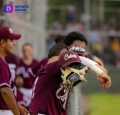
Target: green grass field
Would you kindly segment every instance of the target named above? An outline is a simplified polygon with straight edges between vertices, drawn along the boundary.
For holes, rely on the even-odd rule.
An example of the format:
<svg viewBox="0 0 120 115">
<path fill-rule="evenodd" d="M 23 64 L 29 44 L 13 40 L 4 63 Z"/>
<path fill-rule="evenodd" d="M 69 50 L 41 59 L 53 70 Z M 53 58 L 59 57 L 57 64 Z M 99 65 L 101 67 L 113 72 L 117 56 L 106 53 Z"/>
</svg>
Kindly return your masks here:
<svg viewBox="0 0 120 115">
<path fill-rule="evenodd" d="M 120 94 L 92 94 L 94 95 L 90 95 L 90 100 L 91 106 L 90 111 L 90 115 L 120 115 Z"/>
</svg>

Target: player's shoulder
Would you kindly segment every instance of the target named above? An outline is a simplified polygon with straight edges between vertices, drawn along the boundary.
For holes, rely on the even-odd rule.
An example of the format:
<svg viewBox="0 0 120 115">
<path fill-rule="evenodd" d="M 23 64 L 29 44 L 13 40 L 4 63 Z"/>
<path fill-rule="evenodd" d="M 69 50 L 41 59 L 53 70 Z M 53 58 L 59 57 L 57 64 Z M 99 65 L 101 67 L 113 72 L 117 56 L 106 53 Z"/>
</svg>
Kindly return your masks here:
<svg viewBox="0 0 120 115">
<path fill-rule="evenodd" d="M 7 67 L 8 66 L 6 61 L 0 57 L 0 67 Z"/>
<path fill-rule="evenodd" d="M 60 67 L 59 66 L 58 61 L 57 61 L 50 63 L 46 64 L 46 71 L 50 73 L 52 72 L 50 71 L 55 71 L 58 70 L 56 69 Z"/>
<path fill-rule="evenodd" d="M 48 62 L 48 57 L 43 58 L 39 63 L 39 65 L 40 63 L 42 67 L 43 66 L 47 64 Z"/>
<path fill-rule="evenodd" d="M 10 55 L 6 56 L 5 60 L 9 63 L 17 64 L 18 65 L 20 60 L 19 57 L 14 54 L 8 54 Z"/>
<path fill-rule="evenodd" d="M 48 63 L 47 62 L 46 67 L 57 65 L 58 65 L 58 61 L 53 61 L 55 62 Z"/>
<path fill-rule="evenodd" d="M 36 76 L 43 75 L 41 74 L 46 74 L 47 73 L 46 69 L 46 65 L 43 66 L 37 71 Z"/>
<path fill-rule="evenodd" d="M 21 66 L 25 65 L 22 58 L 20 58 L 19 61 L 19 66 Z"/>
<path fill-rule="evenodd" d="M 33 61 L 34 64 L 38 64 L 40 62 L 38 60 L 34 58 Z"/>
<path fill-rule="evenodd" d="M 49 72 L 50 74 L 51 69 L 54 70 L 51 68 L 55 67 L 57 61 L 55 62 L 54 62 L 47 64 L 47 63 L 40 66 L 40 67 L 37 72 L 37 76 L 39 73 L 45 73 Z M 40 60 L 40 62 L 41 62 L 41 61 Z"/>
<path fill-rule="evenodd" d="M 6 63 L 5 62 L 5 60 L 0 57 L 0 64 Z"/>
<path fill-rule="evenodd" d="M 48 57 L 46 57 L 41 60 L 42 61 L 48 61 Z"/>
<path fill-rule="evenodd" d="M 39 63 L 41 64 L 42 62 L 43 65 L 47 64 L 48 60 L 48 57 L 43 58 L 42 61 L 41 59 Z"/>
</svg>

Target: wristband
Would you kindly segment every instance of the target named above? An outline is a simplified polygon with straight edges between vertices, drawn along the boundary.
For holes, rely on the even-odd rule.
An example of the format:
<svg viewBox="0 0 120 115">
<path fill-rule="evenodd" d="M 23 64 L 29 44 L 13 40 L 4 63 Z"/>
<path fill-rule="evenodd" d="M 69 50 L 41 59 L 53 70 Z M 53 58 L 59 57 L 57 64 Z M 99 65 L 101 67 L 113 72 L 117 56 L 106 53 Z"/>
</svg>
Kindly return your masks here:
<svg viewBox="0 0 120 115">
<path fill-rule="evenodd" d="M 96 73 L 96 74 L 101 75 L 103 71 L 98 67 L 96 65 L 97 63 L 85 57 L 81 56 L 79 56 L 80 59 L 82 64 L 88 67 Z"/>
</svg>

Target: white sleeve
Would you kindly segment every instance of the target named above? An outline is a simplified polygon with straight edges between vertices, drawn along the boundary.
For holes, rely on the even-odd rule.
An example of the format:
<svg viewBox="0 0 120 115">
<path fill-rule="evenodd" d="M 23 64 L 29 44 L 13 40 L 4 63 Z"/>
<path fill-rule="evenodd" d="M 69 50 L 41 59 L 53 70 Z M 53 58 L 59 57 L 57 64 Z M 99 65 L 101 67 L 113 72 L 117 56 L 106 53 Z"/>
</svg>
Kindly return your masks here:
<svg viewBox="0 0 120 115">
<path fill-rule="evenodd" d="M 97 63 L 92 60 L 91 60 L 88 58 L 81 56 L 79 56 L 80 59 L 82 64 L 86 66 L 92 70 L 99 75 L 101 75 L 103 72 L 100 68 L 96 66 Z"/>
</svg>

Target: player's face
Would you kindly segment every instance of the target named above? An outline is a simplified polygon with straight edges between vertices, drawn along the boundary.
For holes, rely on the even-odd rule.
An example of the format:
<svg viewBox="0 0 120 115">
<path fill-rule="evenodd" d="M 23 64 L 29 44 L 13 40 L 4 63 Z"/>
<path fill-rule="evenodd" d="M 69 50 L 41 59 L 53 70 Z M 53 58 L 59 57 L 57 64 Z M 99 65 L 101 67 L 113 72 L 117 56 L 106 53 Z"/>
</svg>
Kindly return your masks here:
<svg viewBox="0 0 120 115">
<path fill-rule="evenodd" d="M 86 48 L 86 46 L 85 42 L 79 40 L 75 40 L 72 45 L 76 45 L 83 48 Z"/>
<path fill-rule="evenodd" d="M 27 58 L 32 57 L 33 57 L 33 50 L 31 46 L 29 45 L 27 45 L 23 47 L 23 57 Z"/>
<path fill-rule="evenodd" d="M 21 76 L 17 76 L 15 80 L 15 81 L 17 87 L 22 87 L 24 83 L 24 81 L 22 77 Z"/>
<path fill-rule="evenodd" d="M 4 50 L 6 54 L 12 53 L 12 51 L 13 49 L 16 44 L 15 40 L 8 39 L 3 41 Z"/>
</svg>

